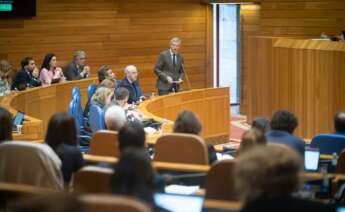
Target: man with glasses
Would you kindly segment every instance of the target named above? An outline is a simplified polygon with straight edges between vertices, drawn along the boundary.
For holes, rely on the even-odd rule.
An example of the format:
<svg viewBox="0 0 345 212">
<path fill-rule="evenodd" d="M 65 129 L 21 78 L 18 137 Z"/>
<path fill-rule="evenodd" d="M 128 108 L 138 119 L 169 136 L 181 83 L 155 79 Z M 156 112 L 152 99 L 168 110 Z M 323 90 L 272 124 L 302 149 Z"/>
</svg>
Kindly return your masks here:
<svg viewBox="0 0 345 212">
<path fill-rule="evenodd" d="M 21 60 L 21 65 L 22 69 L 18 71 L 11 87 L 12 90 L 23 90 L 27 87 L 36 87 L 41 85 L 41 81 L 37 78 L 37 75 L 36 78 L 34 73 L 33 73 L 36 67 L 34 59 L 31 57 L 26 57 Z"/>
<path fill-rule="evenodd" d="M 85 51 L 79 50 L 75 52 L 74 53 L 73 60 L 67 67 L 64 74 L 67 80 L 71 81 L 72 80 L 78 80 L 86 78 L 89 76 L 90 68 L 89 66 L 85 65 L 86 55 Z"/>
</svg>

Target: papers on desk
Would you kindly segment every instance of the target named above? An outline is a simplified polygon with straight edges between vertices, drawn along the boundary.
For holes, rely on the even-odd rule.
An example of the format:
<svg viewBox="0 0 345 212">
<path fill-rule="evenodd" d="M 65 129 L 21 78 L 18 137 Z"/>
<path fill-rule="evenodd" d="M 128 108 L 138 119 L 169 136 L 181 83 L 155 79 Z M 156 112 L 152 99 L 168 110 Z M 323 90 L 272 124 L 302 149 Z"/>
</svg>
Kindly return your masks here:
<svg viewBox="0 0 345 212">
<path fill-rule="evenodd" d="M 218 160 L 233 159 L 234 159 L 234 157 L 228 154 L 216 153 L 217 159 Z"/>
<path fill-rule="evenodd" d="M 152 134 L 157 132 L 157 130 L 155 128 L 151 127 L 145 127 L 144 130 L 147 134 Z"/>
<path fill-rule="evenodd" d="M 198 191 L 200 187 L 198 186 L 191 186 L 175 185 L 170 185 L 165 187 L 165 191 L 166 193 L 177 194 L 190 195 L 194 194 Z"/>
</svg>

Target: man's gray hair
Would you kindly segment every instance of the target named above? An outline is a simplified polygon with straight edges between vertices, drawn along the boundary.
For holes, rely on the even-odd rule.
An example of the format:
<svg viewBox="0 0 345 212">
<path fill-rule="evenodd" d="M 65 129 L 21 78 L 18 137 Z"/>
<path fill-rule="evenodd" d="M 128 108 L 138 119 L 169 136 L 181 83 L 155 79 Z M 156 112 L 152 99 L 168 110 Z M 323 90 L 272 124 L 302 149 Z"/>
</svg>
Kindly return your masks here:
<svg viewBox="0 0 345 212">
<path fill-rule="evenodd" d="M 126 114 L 125 113 L 124 109 L 119 106 L 115 105 L 112 105 L 106 110 L 105 115 L 105 123 L 108 130 L 117 131 L 119 131 L 127 122 Z"/>
<path fill-rule="evenodd" d="M 129 66 L 126 66 L 124 70 L 125 74 L 129 74 L 127 73 L 131 72 L 135 70 L 136 72 L 137 70 L 136 66 L 132 65 L 127 65 Z"/>
<path fill-rule="evenodd" d="M 74 52 L 73 57 L 74 59 L 81 58 L 85 58 L 86 57 L 86 53 L 82 50 L 78 50 Z"/>
<path fill-rule="evenodd" d="M 180 43 L 183 41 L 178 37 L 174 37 L 170 40 L 170 44 L 175 43 Z"/>
</svg>

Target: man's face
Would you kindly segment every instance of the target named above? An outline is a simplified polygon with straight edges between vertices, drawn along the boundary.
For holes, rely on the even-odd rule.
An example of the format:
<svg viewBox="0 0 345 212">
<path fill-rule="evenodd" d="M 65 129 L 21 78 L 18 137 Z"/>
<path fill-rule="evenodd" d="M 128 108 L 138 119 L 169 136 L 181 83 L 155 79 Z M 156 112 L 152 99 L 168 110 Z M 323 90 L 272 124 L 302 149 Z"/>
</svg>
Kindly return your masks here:
<svg viewBox="0 0 345 212">
<path fill-rule="evenodd" d="M 127 73 L 127 75 L 128 79 L 132 81 L 133 82 L 137 80 L 138 76 L 138 71 L 135 69 L 131 70 Z"/>
<path fill-rule="evenodd" d="M 77 57 L 76 60 L 76 64 L 80 65 L 78 66 L 83 66 L 85 63 L 86 59 L 87 58 L 83 56 L 81 57 Z"/>
<path fill-rule="evenodd" d="M 34 70 L 36 66 L 35 65 L 35 61 L 34 60 L 30 60 L 28 65 L 26 67 L 27 70 L 32 71 Z"/>
<path fill-rule="evenodd" d="M 177 54 L 180 48 L 181 44 L 181 42 L 171 42 L 170 44 L 170 48 L 173 53 Z"/>
</svg>

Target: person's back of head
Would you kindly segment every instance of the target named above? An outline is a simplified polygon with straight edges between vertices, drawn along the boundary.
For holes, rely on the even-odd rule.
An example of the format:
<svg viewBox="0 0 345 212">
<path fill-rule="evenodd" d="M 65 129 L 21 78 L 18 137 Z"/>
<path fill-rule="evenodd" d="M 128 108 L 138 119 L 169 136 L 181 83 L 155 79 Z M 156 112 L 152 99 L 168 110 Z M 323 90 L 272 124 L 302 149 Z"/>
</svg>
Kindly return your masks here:
<svg viewBox="0 0 345 212">
<path fill-rule="evenodd" d="M 174 123 L 173 131 L 176 133 L 185 133 L 198 135 L 201 132 L 202 126 L 199 119 L 195 113 L 194 112 L 185 110 L 180 113 Z"/>
<path fill-rule="evenodd" d="M 67 113 L 63 112 L 58 112 L 53 115 L 50 119 L 48 124 L 48 128 L 46 133 L 45 142 L 53 149 L 59 154 L 63 154 L 63 147 L 62 149 L 63 144 L 66 144 L 76 146 L 77 144 L 77 132 L 76 125 L 74 117 Z"/>
<path fill-rule="evenodd" d="M 345 112 L 337 112 L 334 117 L 334 127 L 336 132 L 341 132 L 345 133 Z"/>
<path fill-rule="evenodd" d="M 237 164 L 242 164 L 235 167 L 235 178 L 237 179 L 235 182 L 236 188 L 239 192 L 240 198 L 243 203 L 247 204 L 260 199 L 274 200 L 275 199 L 287 198 L 290 194 L 298 189 L 299 183 L 299 177 L 302 170 L 302 161 L 298 154 L 293 150 L 280 144 L 271 144 L 250 150 L 239 156 L 238 159 Z"/>
<path fill-rule="evenodd" d="M 276 112 L 275 112 L 271 120 L 270 125 L 271 129 L 274 130 L 278 130 L 287 132 L 291 134 L 293 134 L 293 133 L 295 129 L 298 125 L 298 121 L 295 115 L 292 113 L 286 110 L 280 110 Z"/>
<path fill-rule="evenodd" d="M 115 99 L 118 100 L 124 100 L 129 97 L 129 93 L 128 89 L 127 89 L 123 87 L 120 87 L 116 89 L 115 92 Z"/>
<path fill-rule="evenodd" d="M 270 121 L 266 118 L 262 117 L 259 117 L 255 118 L 252 122 L 252 123 L 251 127 L 260 131 L 265 134 L 267 132 L 270 130 Z"/>
<path fill-rule="evenodd" d="M 131 148 L 135 148 L 144 149 L 145 147 L 145 136 L 146 138 L 145 132 L 141 123 L 136 121 L 135 121 L 127 123 L 124 127 L 122 127 L 119 131 L 118 137 L 119 141 L 119 149 L 121 153 L 125 151 L 126 149 Z"/>
<path fill-rule="evenodd" d="M 132 196 L 149 203 L 153 205 L 153 199 L 154 183 L 153 181 L 154 173 L 149 156 L 144 149 L 133 148 L 128 148 L 122 153 L 119 161 L 114 167 L 114 173 L 112 177 L 111 182 L 112 190 L 114 194 L 118 194 Z"/>
<path fill-rule="evenodd" d="M 92 101 L 97 103 L 97 104 L 103 108 L 107 103 L 107 101 L 111 101 L 108 98 L 112 95 L 113 89 L 105 87 L 98 87 L 95 92 L 91 99 Z"/>
<path fill-rule="evenodd" d="M 109 79 L 105 79 L 98 85 L 98 89 L 100 87 L 104 87 L 112 89 L 115 89 L 116 85 L 116 81 L 114 80 Z"/>
<path fill-rule="evenodd" d="M 12 134 L 12 114 L 6 109 L 2 107 L 0 107 L 0 143 L 4 141 L 11 140 L 13 139 Z"/>
<path fill-rule="evenodd" d="M 108 130 L 117 131 L 119 131 L 127 122 L 126 114 L 125 113 L 124 109 L 119 106 L 115 105 L 111 105 L 110 107 L 106 109 L 105 114 L 105 118 L 104 116 L 106 126 Z"/>
<path fill-rule="evenodd" d="M 267 141 L 266 140 L 265 134 L 260 131 L 252 128 L 244 133 L 241 140 L 240 147 L 237 153 L 238 153 L 238 155 L 242 154 L 247 151 L 259 146 L 266 145 Z"/>
</svg>

